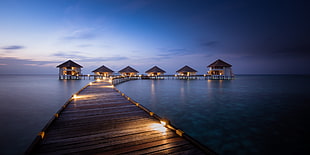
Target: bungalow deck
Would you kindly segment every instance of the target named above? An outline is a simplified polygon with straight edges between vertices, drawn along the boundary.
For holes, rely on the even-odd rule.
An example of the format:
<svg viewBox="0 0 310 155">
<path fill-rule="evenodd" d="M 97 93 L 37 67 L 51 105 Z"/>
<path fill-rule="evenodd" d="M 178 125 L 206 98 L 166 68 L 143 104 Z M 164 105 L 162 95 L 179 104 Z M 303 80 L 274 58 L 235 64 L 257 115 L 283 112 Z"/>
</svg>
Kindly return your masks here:
<svg viewBox="0 0 310 155">
<path fill-rule="evenodd" d="M 171 125 L 163 126 L 160 122 L 159 117 L 114 88 L 106 79 L 105 81 L 95 82 L 83 88 L 58 111 L 51 120 L 39 134 L 35 139 L 28 149 L 25 154 L 169 154 L 216 154 L 199 143 L 186 134 Z"/>
</svg>

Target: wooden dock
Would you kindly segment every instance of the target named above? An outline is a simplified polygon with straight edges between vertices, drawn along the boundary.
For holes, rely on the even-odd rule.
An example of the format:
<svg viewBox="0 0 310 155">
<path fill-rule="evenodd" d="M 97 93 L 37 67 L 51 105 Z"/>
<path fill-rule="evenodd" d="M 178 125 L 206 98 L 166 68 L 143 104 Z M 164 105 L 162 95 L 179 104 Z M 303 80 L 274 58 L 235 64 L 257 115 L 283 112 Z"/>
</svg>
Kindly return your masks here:
<svg viewBox="0 0 310 155">
<path fill-rule="evenodd" d="M 85 87 L 70 99 L 54 116 L 51 120 L 39 134 L 35 139 L 28 149 L 25 154 L 116 154 L 216 154 L 180 130 L 168 124 L 164 125 L 160 123 L 161 118 L 152 112 L 145 108 L 114 88 L 108 80 L 95 82 Z"/>
</svg>

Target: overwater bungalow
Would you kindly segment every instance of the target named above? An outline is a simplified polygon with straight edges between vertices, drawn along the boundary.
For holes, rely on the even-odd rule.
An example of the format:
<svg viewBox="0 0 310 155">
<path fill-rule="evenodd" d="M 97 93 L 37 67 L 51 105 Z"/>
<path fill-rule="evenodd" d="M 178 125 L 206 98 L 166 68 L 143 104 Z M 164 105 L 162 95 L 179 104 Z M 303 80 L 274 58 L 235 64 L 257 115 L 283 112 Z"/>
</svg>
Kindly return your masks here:
<svg viewBox="0 0 310 155">
<path fill-rule="evenodd" d="M 82 74 L 81 69 L 82 68 L 84 67 L 76 63 L 71 60 L 69 60 L 57 66 L 58 69 L 59 67 L 59 79 L 80 79 L 79 75 L 80 76 Z"/>
<path fill-rule="evenodd" d="M 114 71 L 107 67 L 103 65 L 102 66 L 93 71 L 92 72 L 96 75 L 102 77 L 107 77 L 113 75 Z"/>
<path fill-rule="evenodd" d="M 217 60 L 209 65 L 210 66 L 206 66 L 209 68 L 208 75 L 215 76 L 220 76 L 233 77 L 233 73 L 231 68 L 232 66 L 232 65 L 227 63 L 220 59 Z"/>
<path fill-rule="evenodd" d="M 119 73 L 123 76 L 136 76 L 139 72 L 131 67 L 129 66 L 126 67 L 119 71 Z"/>
<path fill-rule="evenodd" d="M 165 72 L 165 71 L 160 68 L 156 66 L 153 67 L 145 72 L 146 73 L 150 76 L 155 76 L 162 75 L 167 72 Z"/>
<path fill-rule="evenodd" d="M 194 69 L 186 65 L 187 66 L 185 66 L 175 72 L 179 73 L 177 74 L 183 76 L 187 76 L 196 75 L 197 71 Z"/>
</svg>

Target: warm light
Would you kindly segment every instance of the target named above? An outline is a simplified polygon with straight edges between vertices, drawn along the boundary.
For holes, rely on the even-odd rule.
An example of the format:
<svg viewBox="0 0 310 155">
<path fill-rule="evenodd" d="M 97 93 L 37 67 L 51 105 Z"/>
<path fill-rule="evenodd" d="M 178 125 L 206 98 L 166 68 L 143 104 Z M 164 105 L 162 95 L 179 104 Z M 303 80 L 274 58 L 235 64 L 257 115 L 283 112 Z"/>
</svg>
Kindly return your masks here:
<svg viewBox="0 0 310 155">
<path fill-rule="evenodd" d="M 76 99 L 85 99 L 83 100 L 87 99 L 86 100 L 90 99 L 94 99 L 98 98 L 98 95 L 91 94 L 89 95 L 73 95 L 73 97 L 71 98 Z"/>
<path fill-rule="evenodd" d="M 89 85 L 92 85 L 92 82 L 90 82 Z"/>
<path fill-rule="evenodd" d="M 45 135 L 45 132 L 43 130 L 41 133 L 40 131 L 38 135 L 43 139 Z"/>
<path fill-rule="evenodd" d="M 107 86 L 102 86 L 100 87 L 107 88 L 114 88 L 114 86 L 113 85 L 109 85 Z"/>
<path fill-rule="evenodd" d="M 176 130 L 176 134 L 177 134 L 182 137 L 184 133 L 182 130 L 178 129 Z"/>
<path fill-rule="evenodd" d="M 91 74 L 86 75 L 89 77 L 90 75 Z"/>
<path fill-rule="evenodd" d="M 166 135 L 167 128 L 162 125 L 163 124 L 156 123 L 152 123 L 152 125 L 151 123 L 149 127 L 153 130 L 159 131 L 160 132 L 164 135 Z"/>
<path fill-rule="evenodd" d="M 159 122 L 164 126 L 168 125 L 167 124 L 167 122 L 162 120 Z"/>
</svg>

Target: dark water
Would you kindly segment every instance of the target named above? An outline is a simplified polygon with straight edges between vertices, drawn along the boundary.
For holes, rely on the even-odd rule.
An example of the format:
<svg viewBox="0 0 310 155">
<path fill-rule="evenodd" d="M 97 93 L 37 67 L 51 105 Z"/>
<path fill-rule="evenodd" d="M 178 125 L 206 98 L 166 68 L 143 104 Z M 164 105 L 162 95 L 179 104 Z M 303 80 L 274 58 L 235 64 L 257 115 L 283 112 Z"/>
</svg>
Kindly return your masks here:
<svg viewBox="0 0 310 155">
<path fill-rule="evenodd" d="M 132 98 L 156 113 L 160 116 L 168 118 L 173 124 L 180 128 L 193 137 L 220 154 L 310 154 L 310 141 L 309 137 L 310 125 L 310 76 L 281 75 L 268 76 L 239 76 L 234 80 L 141 80 L 131 81 L 118 85 L 117 88 Z"/>
<path fill-rule="evenodd" d="M 85 80 L 58 80 L 58 75 L 0 75 L 0 125 L 1 123 L 0 132 L 0 155 L 13 154 L 22 154 L 31 143 L 37 134 L 60 108 L 70 97 L 74 93 L 91 81 Z"/>
</svg>

